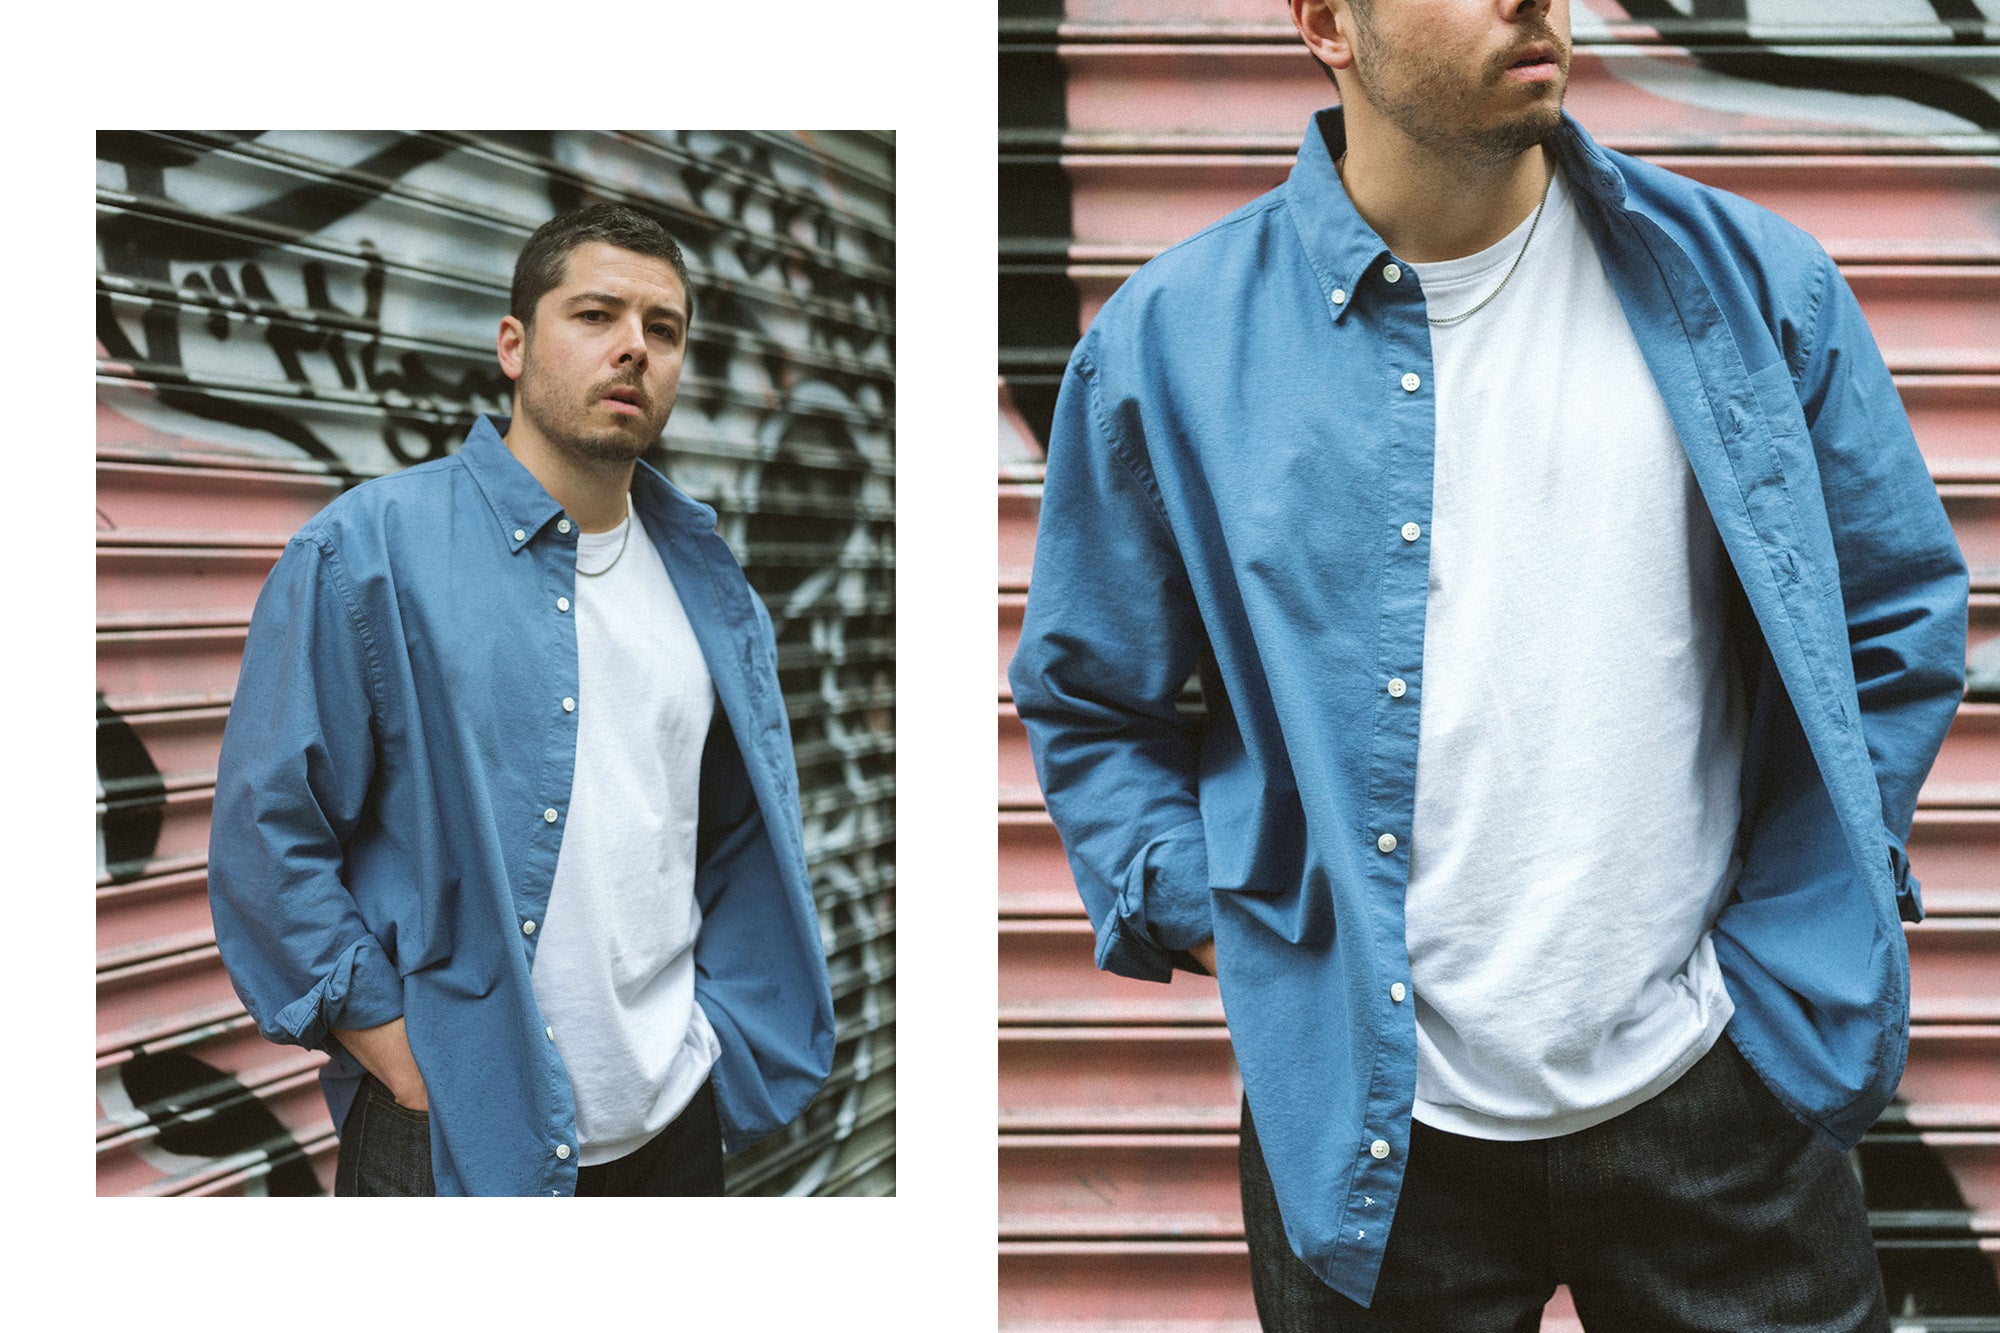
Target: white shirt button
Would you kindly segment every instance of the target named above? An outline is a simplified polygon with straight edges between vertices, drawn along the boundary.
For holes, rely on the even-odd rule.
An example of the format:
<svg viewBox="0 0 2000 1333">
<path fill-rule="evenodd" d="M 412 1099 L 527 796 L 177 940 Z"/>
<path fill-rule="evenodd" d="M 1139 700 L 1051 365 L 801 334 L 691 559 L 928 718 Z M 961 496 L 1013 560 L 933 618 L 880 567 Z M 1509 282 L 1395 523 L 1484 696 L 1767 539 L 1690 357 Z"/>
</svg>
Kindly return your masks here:
<svg viewBox="0 0 2000 1333">
<path fill-rule="evenodd" d="M 574 698 L 565 697 L 562 702 L 562 707 L 565 712 L 574 712 L 576 705 Z"/>
<path fill-rule="evenodd" d="M 1407 991 L 1403 983 L 1393 983 L 1389 990 L 1393 1002 L 1400 1003 L 1405 999 Z"/>
<path fill-rule="evenodd" d="M 1377 1139 L 1371 1143 L 1369 1151 L 1375 1159 L 1385 1159 L 1389 1154 L 1390 1146 L 1385 1140 Z"/>
<path fill-rule="evenodd" d="M 1377 849 L 1383 853 L 1391 853 L 1397 848 L 1398 841 L 1393 833 L 1382 833 L 1377 840 Z"/>
<path fill-rule="evenodd" d="M 1387 691 L 1392 697 L 1399 698 L 1403 697 L 1406 692 L 1406 682 L 1400 678 L 1391 678 L 1387 684 Z"/>
<path fill-rule="evenodd" d="M 1413 372 L 1406 372 L 1401 379 L 1401 386 L 1408 392 L 1414 392 L 1420 387 L 1421 381 L 1419 376 Z"/>
<path fill-rule="evenodd" d="M 570 521 L 566 519 L 561 519 L 557 524 L 559 532 L 566 534 L 570 532 L 572 525 Z"/>
<path fill-rule="evenodd" d="M 513 533 L 513 539 L 518 542 L 526 539 L 526 533 L 524 529 L 516 528 Z"/>
<path fill-rule="evenodd" d="M 1331 295 L 1331 300 L 1334 305 L 1339 305 L 1343 304 L 1347 298 L 1347 293 L 1342 289 L 1335 288 Z"/>
<path fill-rule="evenodd" d="M 1407 542 L 1415 542 L 1421 534 L 1421 530 L 1418 524 L 1412 521 L 1404 524 L 1401 529 L 1401 536 Z"/>
<path fill-rule="evenodd" d="M 543 817 L 546 823 L 554 823 L 558 817 L 558 812 L 553 808 L 546 808 Z"/>
<path fill-rule="evenodd" d="M 570 1155 L 570 1147 L 566 1144 L 558 1144 L 555 1150 L 555 1156 L 559 1159 L 566 1160 Z"/>
<path fill-rule="evenodd" d="M 527 920 L 522 923 L 522 931 L 524 935 L 531 935 L 535 932 L 536 926 L 534 921 Z"/>
<path fill-rule="evenodd" d="M 1382 273 L 1385 280 L 1390 283 L 1397 283 L 1402 275 L 1402 271 L 1396 263 L 1389 263 L 1384 266 Z"/>
<path fill-rule="evenodd" d="M 546 1036 L 550 1040 L 554 1040 L 554 1034 L 552 1025 L 545 1027 Z"/>
<path fill-rule="evenodd" d="M 570 607 L 570 602 L 568 598 L 564 597 L 559 597 L 556 602 L 556 606 L 559 612 L 567 612 Z"/>
</svg>

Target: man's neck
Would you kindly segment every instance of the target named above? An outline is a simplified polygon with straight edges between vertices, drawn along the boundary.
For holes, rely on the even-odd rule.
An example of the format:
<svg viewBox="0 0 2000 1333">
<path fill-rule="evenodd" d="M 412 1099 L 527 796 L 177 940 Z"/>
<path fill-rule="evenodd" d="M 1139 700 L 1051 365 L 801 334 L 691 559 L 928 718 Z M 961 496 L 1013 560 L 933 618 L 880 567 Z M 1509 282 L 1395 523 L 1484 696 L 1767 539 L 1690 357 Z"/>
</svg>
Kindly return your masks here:
<svg viewBox="0 0 2000 1333">
<path fill-rule="evenodd" d="M 1476 162 L 1418 144 L 1376 118 L 1351 114 L 1346 114 L 1347 152 L 1340 174 L 1354 208 L 1396 255 L 1416 264 L 1462 258 L 1497 243 L 1531 214 L 1543 198 L 1553 166 L 1541 144 L 1501 163 Z"/>
<path fill-rule="evenodd" d="M 516 412 L 503 439 L 512 454 L 586 533 L 609 531 L 626 518 L 634 463 L 596 465 L 580 460 L 549 442 L 521 412 Z"/>
</svg>

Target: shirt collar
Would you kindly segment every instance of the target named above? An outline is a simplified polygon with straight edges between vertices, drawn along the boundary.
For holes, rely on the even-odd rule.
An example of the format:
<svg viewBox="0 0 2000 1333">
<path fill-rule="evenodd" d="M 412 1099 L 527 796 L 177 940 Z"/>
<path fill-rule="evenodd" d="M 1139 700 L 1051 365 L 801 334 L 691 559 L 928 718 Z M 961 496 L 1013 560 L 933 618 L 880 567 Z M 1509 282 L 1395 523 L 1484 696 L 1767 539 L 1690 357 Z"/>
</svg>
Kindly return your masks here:
<svg viewBox="0 0 2000 1333">
<path fill-rule="evenodd" d="M 1346 148 L 1342 108 L 1334 106 L 1315 113 L 1287 183 L 1288 205 L 1332 318 L 1338 324 L 1355 305 L 1372 266 L 1389 252 L 1384 242 L 1354 209 L 1334 164 Z M 1568 113 L 1564 111 L 1553 145 L 1574 194 L 1603 206 L 1621 207 L 1625 198 L 1624 181 L 1606 155 Z"/>
<path fill-rule="evenodd" d="M 477 419 L 457 455 L 476 481 L 512 551 L 518 551 L 563 510 L 507 446 L 503 438 L 512 418 L 481 415 Z M 635 466 L 632 488 L 635 506 L 646 524 L 713 530 L 716 511 L 684 494 L 648 463 L 641 461 Z"/>
</svg>

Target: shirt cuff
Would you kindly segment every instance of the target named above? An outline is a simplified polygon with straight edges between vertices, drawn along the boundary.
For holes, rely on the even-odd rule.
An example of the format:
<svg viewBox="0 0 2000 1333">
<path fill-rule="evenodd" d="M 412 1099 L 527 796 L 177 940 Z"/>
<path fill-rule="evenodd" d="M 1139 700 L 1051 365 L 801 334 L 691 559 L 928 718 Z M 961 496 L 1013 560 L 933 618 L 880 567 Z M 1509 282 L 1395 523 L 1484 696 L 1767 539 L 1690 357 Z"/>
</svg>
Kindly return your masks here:
<svg viewBox="0 0 2000 1333">
<path fill-rule="evenodd" d="M 359 1029 L 381 1026 L 403 1015 L 402 979 L 374 936 L 361 936 L 341 954 L 325 978 L 278 1014 L 275 1024 L 308 1050 L 323 1048 L 332 1027 Z"/>
<path fill-rule="evenodd" d="M 1115 918 L 1108 922 L 1097 955 L 1098 967 L 1142 979 L 1167 981 L 1175 964 L 1172 956 L 1213 937 L 1212 901 L 1208 881 L 1205 832 L 1199 819 L 1175 828 L 1145 845 L 1131 863 L 1115 906 Z"/>
</svg>

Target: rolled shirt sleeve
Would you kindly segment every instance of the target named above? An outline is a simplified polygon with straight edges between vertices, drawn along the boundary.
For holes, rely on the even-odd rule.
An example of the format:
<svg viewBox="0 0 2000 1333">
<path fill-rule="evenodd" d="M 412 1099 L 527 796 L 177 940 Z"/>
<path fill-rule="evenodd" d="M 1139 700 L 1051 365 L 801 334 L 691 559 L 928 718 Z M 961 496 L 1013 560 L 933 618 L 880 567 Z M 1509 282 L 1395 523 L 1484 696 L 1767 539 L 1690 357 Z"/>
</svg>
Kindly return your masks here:
<svg viewBox="0 0 2000 1333">
<path fill-rule="evenodd" d="M 1140 979 L 1167 981 L 1180 952 L 1213 935 L 1206 846 L 1198 798 L 1199 730 L 1175 705 L 1204 641 L 1195 599 L 1144 451 L 1114 428 L 1087 335 L 1066 373 L 1052 426 L 1032 581 L 1020 645 L 1008 671 L 1015 703 L 1027 730 L 1047 808 L 1063 840 L 1077 887 L 1096 931 L 1098 967 Z"/>
<path fill-rule="evenodd" d="M 362 821 L 375 764 L 376 669 L 371 647 L 334 551 L 307 534 L 290 542 L 258 596 L 219 760 L 210 841 L 209 889 L 218 947 L 235 989 L 265 1038 L 320 1049 L 331 1027 L 367 1028 L 391 1021 L 403 1013 L 401 976 L 363 919 L 342 877 L 343 847 Z"/>
</svg>

